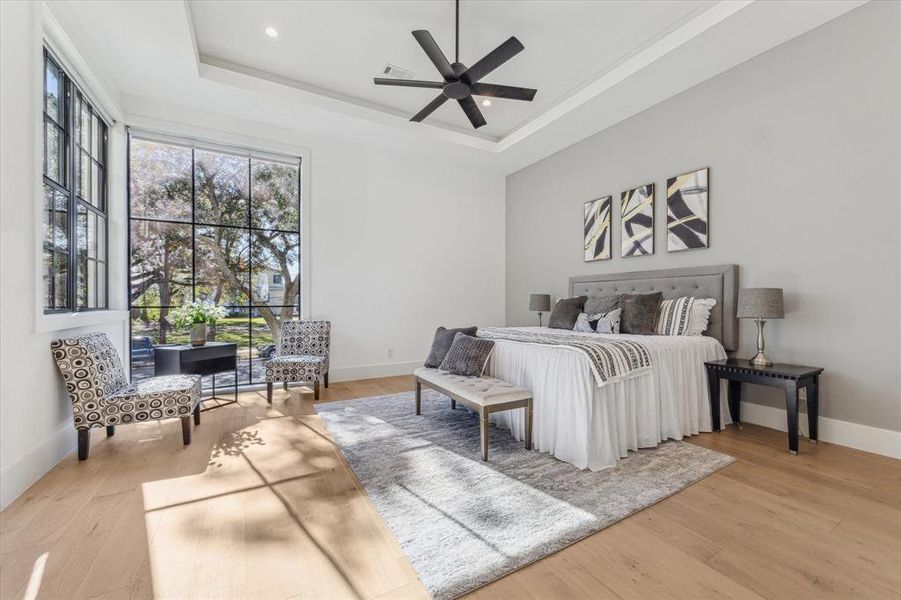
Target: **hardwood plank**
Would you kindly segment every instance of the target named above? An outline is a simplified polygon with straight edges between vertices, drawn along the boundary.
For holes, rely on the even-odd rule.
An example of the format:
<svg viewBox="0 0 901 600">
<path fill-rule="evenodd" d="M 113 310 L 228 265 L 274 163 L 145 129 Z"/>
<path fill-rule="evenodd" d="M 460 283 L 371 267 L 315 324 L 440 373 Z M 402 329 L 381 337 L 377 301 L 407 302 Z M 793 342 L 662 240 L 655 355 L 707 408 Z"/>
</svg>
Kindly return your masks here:
<svg viewBox="0 0 901 600">
<path fill-rule="evenodd" d="M 95 431 L 91 458 L 82 464 L 69 455 L 0 515 L 0 598 L 23 597 L 30 582 L 41 598 L 149 599 L 155 597 L 202 598 L 427 598 L 427 593 L 315 413 L 311 388 L 295 387 L 286 392 L 277 388 L 271 408 L 262 392 L 241 392 L 239 404 L 205 412 L 189 447 L 182 447 L 178 422 L 120 427 L 113 439 Z M 611 527 L 473 592 L 469 597 L 483 599 L 544 600 L 548 598 L 793 598 L 899 597 L 901 545 L 901 462 L 829 444 L 810 445 L 803 439 L 799 456 L 787 455 L 785 433 L 749 425 L 691 438 L 689 442 L 733 455 L 739 462 Z M 322 391 L 322 402 L 411 391 L 413 378 L 403 376 L 333 384 Z"/>
</svg>

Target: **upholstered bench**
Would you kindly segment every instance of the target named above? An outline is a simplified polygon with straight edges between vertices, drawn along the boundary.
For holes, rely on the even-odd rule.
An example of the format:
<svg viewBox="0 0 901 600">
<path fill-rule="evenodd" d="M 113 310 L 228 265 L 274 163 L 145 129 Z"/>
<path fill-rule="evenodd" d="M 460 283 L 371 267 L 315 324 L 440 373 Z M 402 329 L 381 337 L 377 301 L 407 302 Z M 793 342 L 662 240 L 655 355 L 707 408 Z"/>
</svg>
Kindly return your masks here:
<svg viewBox="0 0 901 600">
<path fill-rule="evenodd" d="M 481 448 L 482 460 L 487 461 L 488 451 L 489 414 L 517 408 L 525 408 L 525 449 L 531 450 L 532 422 L 532 395 L 530 391 L 493 377 L 466 377 L 455 375 L 432 368 L 419 368 L 414 372 L 415 382 L 415 407 L 417 415 L 421 414 L 421 389 L 424 384 L 449 397 L 452 409 L 456 408 L 456 402 L 460 402 L 480 415 Z"/>
</svg>

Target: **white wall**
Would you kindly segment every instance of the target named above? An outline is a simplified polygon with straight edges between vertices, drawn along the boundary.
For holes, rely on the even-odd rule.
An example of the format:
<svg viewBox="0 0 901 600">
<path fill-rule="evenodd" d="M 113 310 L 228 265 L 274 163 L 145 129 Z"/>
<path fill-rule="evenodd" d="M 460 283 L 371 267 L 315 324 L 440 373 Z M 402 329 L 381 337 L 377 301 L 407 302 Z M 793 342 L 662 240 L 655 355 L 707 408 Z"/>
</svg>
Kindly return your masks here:
<svg viewBox="0 0 901 600">
<path fill-rule="evenodd" d="M 41 200 L 41 149 L 40 142 L 42 67 L 42 32 L 44 24 L 39 3 L 5 2 L 0 4 L 0 187 L 0 506 L 5 506 L 76 446 L 71 417 L 71 408 L 49 350 L 50 341 L 57 337 L 91 331 L 107 332 L 123 357 L 127 331 L 125 312 L 85 315 L 77 319 L 43 318 L 39 309 L 40 267 L 38 256 L 41 227 L 38 207 Z M 110 131 L 111 168 L 110 223 L 110 307 L 121 309 L 125 306 L 124 201 L 124 128 L 120 125 Z M 70 328 L 79 320 L 93 323 L 88 327 Z"/>
<path fill-rule="evenodd" d="M 504 177 L 500 173 L 438 163 L 422 156 L 389 152 L 378 147 L 333 140 L 253 121 L 253 104 L 245 104 L 238 114 L 222 114 L 152 99 L 123 98 L 124 114 L 112 141 L 111 292 L 115 308 L 125 307 L 125 123 L 170 133 L 196 136 L 282 151 L 299 146 L 310 159 L 310 223 L 303 233 L 310 237 L 310 316 L 333 321 L 331 381 L 411 372 L 424 358 L 437 325 L 501 324 L 504 319 Z M 48 349 L 53 337 L 89 331 L 106 331 L 122 351 L 127 340 L 127 322 L 123 319 L 91 327 L 41 333 L 35 333 L 36 266 L 35 209 L 40 182 L 38 131 L 40 99 L 41 13 L 38 3 L 2 3 L 2 122 L 2 189 L 0 209 L 0 331 L 0 506 L 5 506 L 75 446 L 70 409 Z M 218 84 L 214 92 L 224 107 L 232 89 Z"/>
<path fill-rule="evenodd" d="M 774 360 L 825 367 L 821 382 L 821 416 L 901 432 L 899 328 L 899 223 L 901 148 L 901 76 L 898 2 L 873 2 L 514 174 L 507 179 L 507 321 L 510 326 L 535 322 L 526 302 L 530 291 L 566 295 L 568 276 L 728 263 L 739 264 L 741 287 L 781 287 L 785 289 L 786 319 L 767 324 L 767 353 Z M 621 258 L 619 209 L 614 210 L 612 261 L 584 263 L 582 253 L 582 209 L 585 201 L 619 192 L 649 182 L 656 182 L 656 254 L 647 257 Z M 709 249 L 667 254 L 665 243 L 665 178 L 706 166 L 710 167 L 710 245 Z M 777 390 L 748 385 L 744 395 L 750 402 L 785 407 Z M 755 341 L 752 323 L 741 323 L 739 356 L 751 356 Z"/>
</svg>

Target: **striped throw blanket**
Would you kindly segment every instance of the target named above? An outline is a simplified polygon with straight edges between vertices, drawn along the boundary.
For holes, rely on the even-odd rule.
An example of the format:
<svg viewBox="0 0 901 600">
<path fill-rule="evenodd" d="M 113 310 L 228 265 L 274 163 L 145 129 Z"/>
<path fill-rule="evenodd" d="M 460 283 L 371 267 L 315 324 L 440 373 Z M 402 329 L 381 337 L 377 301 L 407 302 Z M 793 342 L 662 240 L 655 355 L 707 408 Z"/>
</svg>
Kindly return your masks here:
<svg viewBox="0 0 901 600">
<path fill-rule="evenodd" d="M 560 333 L 549 334 L 508 328 L 487 327 L 478 329 L 477 336 L 494 340 L 504 340 L 535 344 L 567 347 L 583 353 L 588 359 L 598 386 L 631 377 L 649 371 L 652 365 L 649 353 L 645 346 L 636 341 Z"/>
</svg>

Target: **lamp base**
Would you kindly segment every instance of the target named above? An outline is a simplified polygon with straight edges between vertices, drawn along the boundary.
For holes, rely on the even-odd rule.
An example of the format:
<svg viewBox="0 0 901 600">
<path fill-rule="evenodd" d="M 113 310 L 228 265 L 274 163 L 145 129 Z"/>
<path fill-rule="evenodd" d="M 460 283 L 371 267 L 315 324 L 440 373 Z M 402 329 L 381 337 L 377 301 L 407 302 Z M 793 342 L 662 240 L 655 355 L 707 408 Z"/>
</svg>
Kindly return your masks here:
<svg viewBox="0 0 901 600">
<path fill-rule="evenodd" d="M 750 361 L 750 365 L 761 367 L 768 367 L 773 366 L 774 363 L 760 350 Z"/>
</svg>

